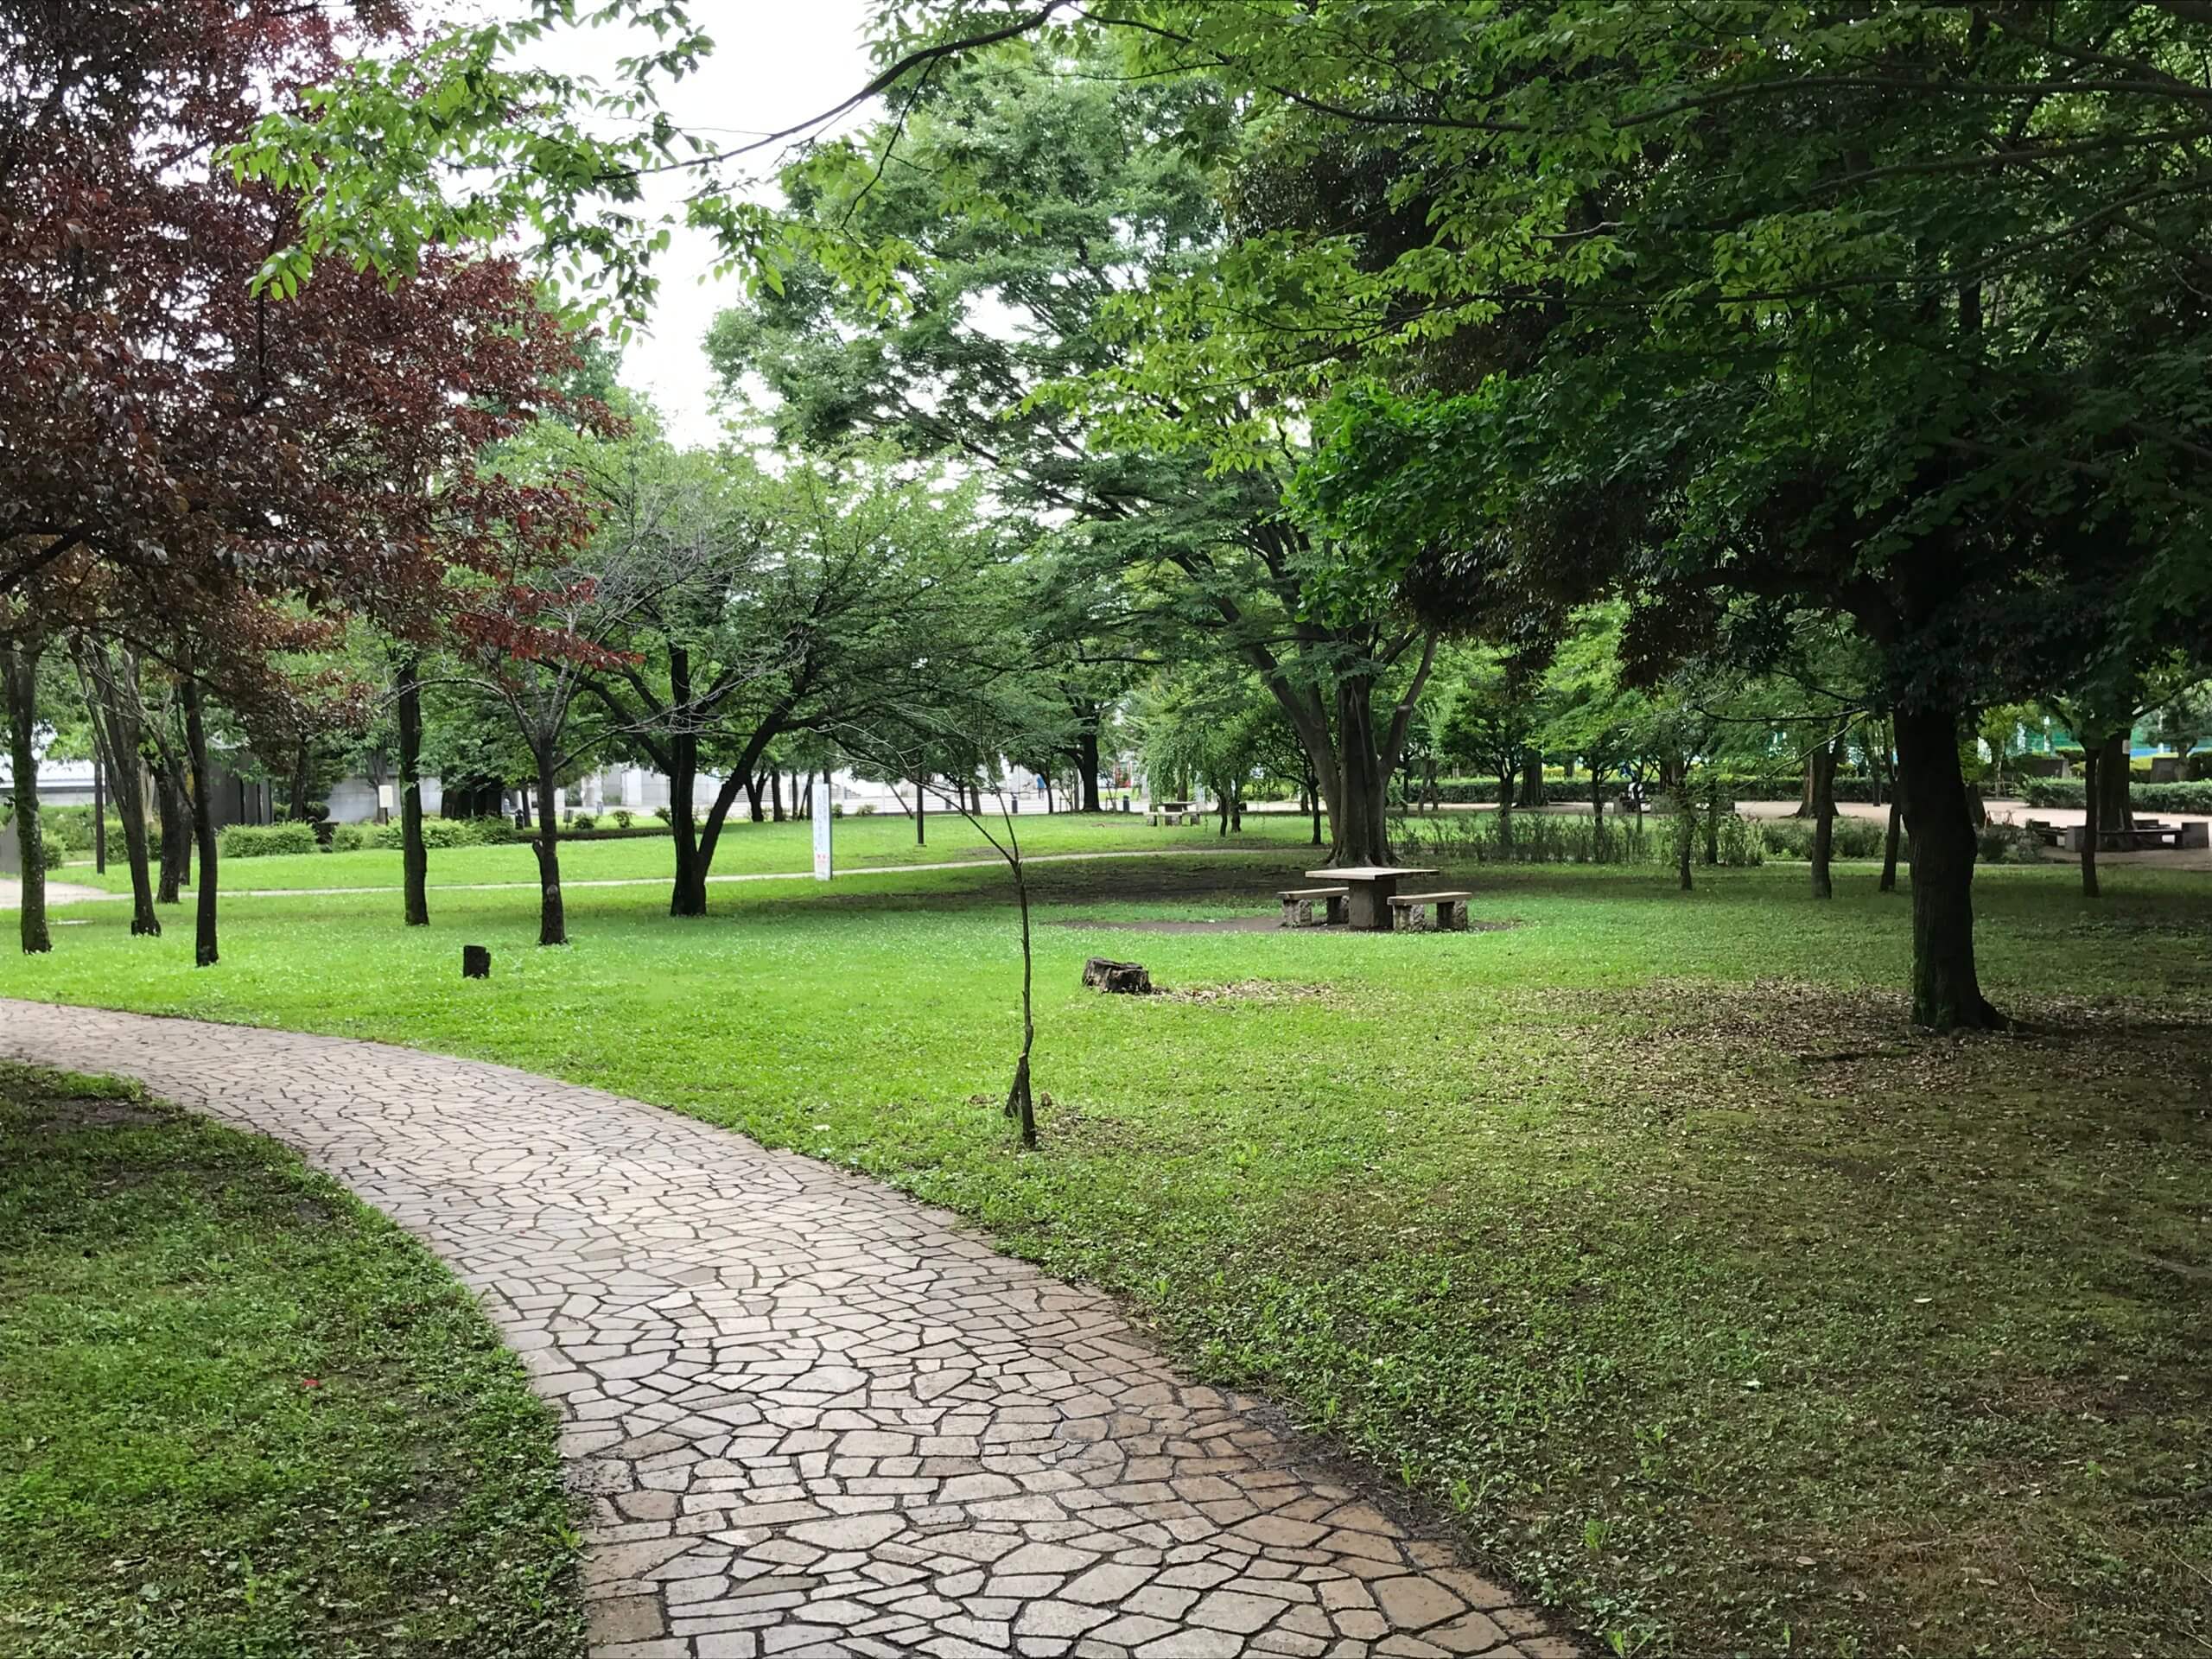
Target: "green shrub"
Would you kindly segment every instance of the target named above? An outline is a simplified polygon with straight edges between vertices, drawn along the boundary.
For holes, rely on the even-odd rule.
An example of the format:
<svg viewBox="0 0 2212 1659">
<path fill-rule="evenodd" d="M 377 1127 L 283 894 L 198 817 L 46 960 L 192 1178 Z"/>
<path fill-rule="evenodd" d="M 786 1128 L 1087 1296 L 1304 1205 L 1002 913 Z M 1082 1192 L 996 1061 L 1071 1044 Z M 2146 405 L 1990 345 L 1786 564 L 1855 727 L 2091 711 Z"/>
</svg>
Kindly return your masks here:
<svg viewBox="0 0 2212 1659">
<path fill-rule="evenodd" d="M 315 824 L 296 820 L 266 825 L 231 825 L 221 830 L 218 842 L 219 855 L 226 860 L 317 853 L 319 848 Z"/>
<path fill-rule="evenodd" d="M 590 832 L 597 828 L 595 816 L 587 813 L 578 813 L 571 816 L 563 828 L 567 830 L 577 832 Z"/>
<path fill-rule="evenodd" d="M 874 816 L 878 809 L 874 803 L 861 803 L 855 810 L 855 815 L 861 817 Z"/>
<path fill-rule="evenodd" d="M 445 850 L 481 844 L 486 837 L 475 821 L 426 817 L 422 823 L 423 841 L 427 850 Z M 365 847 L 384 850 L 396 850 L 404 848 L 404 824 L 397 819 L 382 825 L 362 826 Z"/>
<path fill-rule="evenodd" d="M 1834 821 L 1831 857 L 1840 860 L 1878 859 L 1884 855 L 1887 826 L 1880 821 L 1840 815 Z M 1764 821 L 1760 826 L 1767 855 L 1783 861 L 1809 861 L 1816 825 L 1812 819 L 1793 818 Z"/>
<path fill-rule="evenodd" d="M 368 845 L 367 830 L 362 824 L 334 823 L 328 826 L 327 849 L 334 853 L 361 850 Z"/>
<path fill-rule="evenodd" d="M 2162 784 L 2133 783 L 2129 791 L 2131 804 L 2136 810 L 2150 813 L 2212 814 L 2212 781 L 2195 781 Z M 2083 780 L 2077 779 L 2037 779 L 2024 780 L 2022 797 L 2031 807 L 2082 809 L 2086 805 Z"/>
<path fill-rule="evenodd" d="M 672 808 L 664 804 L 653 809 L 653 815 L 664 823 L 672 823 Z"/>
<path fill-rule="evenodd" d="M 1979 861 L 1988 864 L 2041 862 L 2044 849 L 2041 838 L 2022 825 L 1993 818 L 1977 834 Z"/>
<path fill-rule="evenodd" d="M 1403 817 L 1395 821 L 1392 836 L 1408 855 L 1427 855 L 1446 863 L 1635 863 L 1660 858 L 1668 839 L 1635 816 L 1605 820 L 1602 828 L 1590 816 L 1523 811 L 1505 815 L 1491 812 Z"/>
<path fill-rule="evenodd" d="M 626 808 L 615 810 L 612 815 L 618 828 L 626 829 L 632 827 L 635 815 Z"/>
</svg>

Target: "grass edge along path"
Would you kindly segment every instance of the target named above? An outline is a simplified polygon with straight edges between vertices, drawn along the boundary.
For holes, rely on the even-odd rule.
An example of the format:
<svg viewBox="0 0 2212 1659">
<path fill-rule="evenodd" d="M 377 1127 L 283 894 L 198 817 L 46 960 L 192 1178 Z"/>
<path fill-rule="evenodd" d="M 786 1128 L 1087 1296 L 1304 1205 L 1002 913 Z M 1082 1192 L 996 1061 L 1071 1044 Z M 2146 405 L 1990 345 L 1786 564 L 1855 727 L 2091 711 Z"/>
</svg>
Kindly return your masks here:
<svg viewBox="0 0 2212 1659">
<path fill-rule="evenodd" d="M 428 1251 L 283 1147 L 154 1101 L 132 1085 L 0 1063 L 0 1654 L 14 1658 L 345 1659 L 375 1655 L 579 1659 L 584 1652 L 576 1511 L 562 1483 L 556 1421 L 472 1296 Z"/>
<path fill-rule="evenodd" d="M 1382 1471 L 1456 1506 L 1478 1543 L 1624 1651 L 1648 1656 L 2177 1656 L 2202 1651 L 2212 1526 L 2205 1445 L 2212 1152 L 2202 1103 L 2212 1038 L 2202 944 L 2212 886 L 2179 874 L 2133 874 L 2087 906 L 2058 869 L 2001 867 L 1977 886 L 1992 991 L 2045 1033 L 1955 1042 L 1911 1038 L 1899 996 L 1910 902 L 1853 870 L 1818 904 L 1795 870 L 1701 872 L 1694 895 L 1650 869 L 1484 869 L 1479 914 L 1522 925 L 1482 936 L 1039 932 L 1051 1107 L 1040 1159 L 1012 1151 L 993 1104 L 1019 968 L 1001 876 L 877 873 L 848 887 L 741 887 L 704 923 L 671 924 L 644 890 L 578 895 L 569 950 L 537 952 L 527 893 L 454 896 L 419 931 L 344 898 L 270 900 L 239 923 L 220 970 L 192 969 L 188 941 L 129 941 L 118 915 L 73 931 L 52 958 L 0 963 L 0 990 L 386 1039 L 500 1062 L 651 1101 L 863 1171 L 981 1222 L 1004 1249 L 1123 1294 L 1195 1372 L 1268 1392 Z M 1262 861 L 1064 864 L 1035 878 L 1043 918 L 1251 914 L 1274 874 Z M 1140 955 L 1170 995 L 1099 999 L 1074 986 L 1083 955 Z M 494 944 L 495 978 L 461 989 L 448 954 L 461 938 Z"/>
</svg>

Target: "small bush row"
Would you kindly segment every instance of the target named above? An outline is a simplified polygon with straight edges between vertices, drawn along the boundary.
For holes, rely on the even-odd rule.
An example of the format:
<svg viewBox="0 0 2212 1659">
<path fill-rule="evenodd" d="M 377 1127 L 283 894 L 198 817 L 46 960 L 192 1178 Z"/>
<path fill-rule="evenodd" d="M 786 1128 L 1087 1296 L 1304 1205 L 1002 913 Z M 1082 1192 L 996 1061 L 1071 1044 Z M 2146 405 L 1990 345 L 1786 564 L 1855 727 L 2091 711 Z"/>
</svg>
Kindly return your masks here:
<svg viewBox="0 0 2212 1659">
<path fill-rule="evenodd" d="M 2132 781 L 2129 792 L 2131 804 L 2136 810 L 2212 815 L 2212 781 L 2154 784 Z M 2031 807 L 2083 809 L 2086 805 L 2085 785 L 2081 779 L 2037 779 L 2024 781 L 2022 796 Z"/>
</svg>

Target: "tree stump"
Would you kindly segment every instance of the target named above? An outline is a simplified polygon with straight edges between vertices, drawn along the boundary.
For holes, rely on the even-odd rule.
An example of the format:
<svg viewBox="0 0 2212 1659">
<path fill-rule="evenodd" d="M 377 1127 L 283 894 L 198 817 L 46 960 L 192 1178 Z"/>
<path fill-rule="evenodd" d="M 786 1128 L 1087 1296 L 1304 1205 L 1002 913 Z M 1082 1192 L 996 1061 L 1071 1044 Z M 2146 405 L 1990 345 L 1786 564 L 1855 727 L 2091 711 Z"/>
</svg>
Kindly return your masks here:
<svg viewBox="0 0 2212 1659">
<path fill-rule="evenodd" d="M 487 947 L 472 944 L 464 946 L 462 958 L 462 972 L 465 978 L 488 979 L 491 970 L 491 954 Z"/>
<path fill-rule="evenodd" d="M 1147 969 L 1140 964 L 1094 957 L 1088 960 L 1084 969 L 1083 981 L 1085 985 L 1109 994 L 1147 995 L 1154 990 Z"/>
</svg>

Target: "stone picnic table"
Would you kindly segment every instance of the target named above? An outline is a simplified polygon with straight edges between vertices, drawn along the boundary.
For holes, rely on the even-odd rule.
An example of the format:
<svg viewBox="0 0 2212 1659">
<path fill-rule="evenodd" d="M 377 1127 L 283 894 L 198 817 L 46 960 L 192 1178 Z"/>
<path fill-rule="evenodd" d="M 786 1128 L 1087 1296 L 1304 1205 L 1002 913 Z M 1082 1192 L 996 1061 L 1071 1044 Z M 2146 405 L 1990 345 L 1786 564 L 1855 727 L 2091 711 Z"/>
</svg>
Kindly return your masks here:
<svg viewBox="0 0 2212 1659">
<path fill-rule="evenodd" d="M 1389 901 L 1395 895 L 1399 881 L 1404 878 L 1433 875 L 1439 872 L 1433 868 L 1406 867 L 1348 867 L 1306 871 L 1307 877 L 1342 884 L 1347 888 L 1347 921 L 1352 931 L 1392 931 L 1393 922 Z"/>
</svg>

